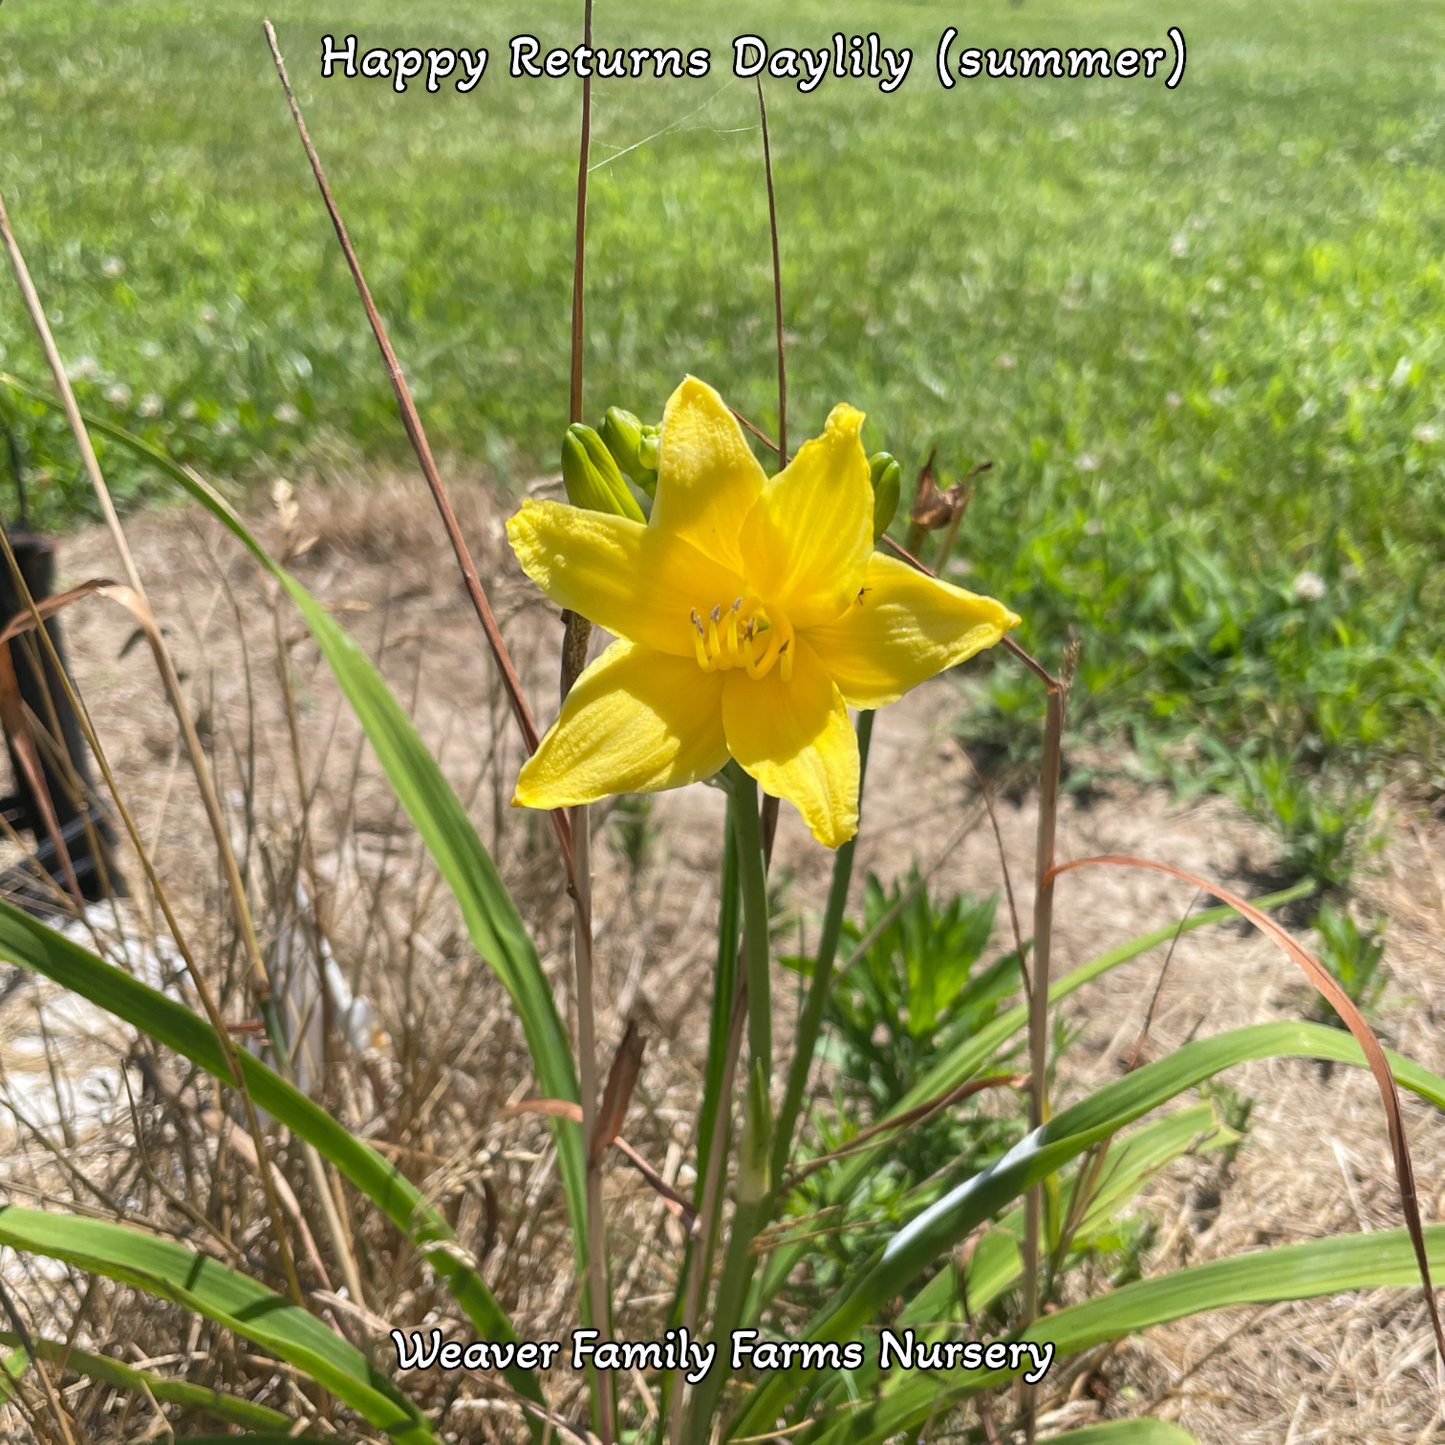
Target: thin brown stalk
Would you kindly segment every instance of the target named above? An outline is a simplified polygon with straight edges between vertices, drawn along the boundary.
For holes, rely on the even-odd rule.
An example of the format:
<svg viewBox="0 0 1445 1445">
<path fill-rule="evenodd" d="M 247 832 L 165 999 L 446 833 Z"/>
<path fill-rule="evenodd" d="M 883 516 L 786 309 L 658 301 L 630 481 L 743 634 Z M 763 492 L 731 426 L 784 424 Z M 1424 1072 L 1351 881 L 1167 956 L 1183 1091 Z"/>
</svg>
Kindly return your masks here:
<svg viewBox="0 0 1445 1445">
<path fill-rule="evenodd" d="M 100 1279 L 100 1275 L 92 1274 L 81 1302 L 73 1317 L 65 1338 L 59 1359 L 56 1363 L 57 1376 L 63 1376 L 76 1340 L 85 1323 L 96 1294 Z"/>
<path fill-rule="evenodd" d="M 536 751 L 540 737 L 522 688 L 521 682 L 486 596 L 445 487 L 442 483 L 426 436 L 399 363 L 356 256 L 295 97 L 271 21 L 265 20 L 263 25 L 273 60 L 304 148 L 388 372 L 404 426 L 441 517 L 466 587 L 508 694 L 510 705 L 529 753 Z M 566 814 L 559 809 L 550 814 L 570 879 L 573 875 L 572 847 Z"/>
<path fill-rule="evenodd" d="M 1028 1028 L 1031 1080 L 1029 1118 L 1030 1130 L 1039 1129 L 1049 1116 L 1046 1079 L 1054 883 L 1053 879 L 1066 691 L 1061 683 L 1053 679 L 1048 691 L 1043 764 L 1041 779 L 1037 843 L 1033 957 Z M 1026 1194 L 1022 1323 L 1025 1328 L 1037 1317 L 1043 1188 L 1042 1183 L 1033 1185 Z M 1027 1445 L 1035 1439 L 1036 1419 L 1034 1390 L 1025 1385 L 1023 1401 Z"/>
<path fill-rule="evenodd" d="M 325 977 L 322 944 L 327 937 L 321 902 L 321 887 L 310 830 L 310 796 L 305 783 L 298 712 L 290 676 L 289 658 L 282 633 L 278 599 L 272 598 L 273 631 L 277 655 L 277 666 L 298 795 L 300 846 L 308 877 L 314 935 L 317 984 L 323 999 L 329 986 Z M 308 1171 L 329 1238 L 350 1295 L 358 1306 L 366 1305 L 359 1269 L 342 1221 L 321 1156 L 313 1143 L 302 1141 Z M 278 1067 L 289 1078 L 293 1076 L 285 1061 L 278 1059 Z M 327 1043 L 323 1029 L 323 1062 Z M 304 1034 L 304 1027 L 297 1030 L 298 1038 Z"/>
<path fill-rule="evenodd" d="M 737 421 L 749 432 L 773 451 L 782 454 L 779 444 L 770 438 L 735 408 L 729 407 L 728 409 Z"/>
<path fill-rule="evenodd" d="M 985 1090 L 1001 1087 L 1025 1087 L 1029 1076 L 1020 1074 L 1008 1074 L 971 1079 L 940 1095 L 900 1114 L 886 1118 L 862 1130 L 843 1148 L 810 1158 L 785 1180 L 781 1192 L 786 1193 L 817 1171 L 863 1150 L 880 1134 L 925 1121 L 932 1116 Z"/>
<path fill-rule="evenodd" d="M 780 469 L 788 464 L 786 404 L 787 396 L 779 237 L 776 201 L 767 115 L 761 79 L 759 76 L 757 86 L 768 198 L 774 293 L 776 344 L 779 400 L 778 451 Z"/>
<path fill-rule="evenodd" d="M 1197 889 L 1189 907 L 1181 917 L 1179 925 L 1174 934 L 1159 974 L 1141 1030 L 1124 1071 L 1127 1075 L 1139 1067 L 1152 1027 L 1162 993 L 1178 943 L 1183 933 L 1189 915 L 1201 894 Z"/>
<path fill-rule="evenodd" d="M 994 835 L 1009 907 L 1011 927 L 1024 990 L 1026 998 L 1031 997 L 1031 981 L 1023 946 L 1016 902 L 999 823 L 989 788 L 974 760 L 960 742 L 959 749 L 969 766 L 986 807 Z"/>
<path fill-rule="evenodd" d="M 592 1147 L 597 1131 L 598 1090 L 594 990 L 589 808 L 580 805 L 569 812 L 574 865 L 572 880 L 579 1086 L 582 1110 L 582 1136 L 587 1148 L 586 1168 L 587 1294 L 592 1326 L 600 1331 L 602 1340 L 610 1339 L 606 1229 L 602 1195 L 602 1152 Z M 574 247 L 569 416 L 573 424 L 583 420 L 585 281 L 587 189 L 591 126 L 591 74 L 583 76 Z M 563 702 L 586 665 L 591 622 L 571 610 L 564 612 L 564 639 L 559 692 Z M 602 1445 L 611 1445 L 615 1435 L 615 1398 L 611 1375 L 595 1375 L 597 1418 Z M 583 46 L 591 49 L 593 0 L 584 0 Z"/>
<path fill-rule="evenodd" d="M 1056 1276 L 1092 1199 L 1111 1147 L 1114 1136 L 1110 1134 L 1091 1147 L 1076 1172 L 1074 1185 L 1064 1223 L 1059 1232 L 1058 1242 L 1052 1254 L 1051 1273 Z M 1157 980 L 1141 1030 L 1124 1071 L 1129 1074 L 1139 1067 L 1176 949 L 1194 904 L 1200 895 L 1197 889 L 1189 909 L 1185 910 L 1172 938 Z"/>
<path fill-rule="evenodd" d="M 780 470 L 788 465 L 787 432 L 787 396 L 779 238 L 775 191 L 766 108 L 760 75 L 756 81 L 763 146 L 768 200 L 774 295 L 779 415 L 777 451 Z M 765 867 L 770 866 L 779 815 L 779 799 L 772 795 L 764 795 L 761 820 Z"/>
<path fill-rule="evenodd" d="M 571 319 L 571 354 L 569 411 L 571 423 L 581 422 L 583 415 L 584 334 L 584 282 L 588 173 L 591 125 L 591 71 L 583 75 L 579 166 L 576 188 L 576 210 L 574 248 L 574 280 Z M 585 0 L 583 45 L 590 49 L 592 42 L 592 0 Z"/>
</svg>

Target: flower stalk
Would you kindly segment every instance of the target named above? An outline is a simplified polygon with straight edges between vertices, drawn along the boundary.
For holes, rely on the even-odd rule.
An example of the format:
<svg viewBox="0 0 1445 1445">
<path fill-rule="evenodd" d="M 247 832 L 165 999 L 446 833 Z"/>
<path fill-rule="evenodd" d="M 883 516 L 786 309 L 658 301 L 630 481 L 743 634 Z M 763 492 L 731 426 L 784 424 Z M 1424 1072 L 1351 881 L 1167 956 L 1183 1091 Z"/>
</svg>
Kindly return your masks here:
<svg viewBox="0 0 1445 1445">
<path fill-rule="evenodd" d="M 773 1180 L 781 1182 L 786 1171 L 796 1125 L 801 1110 L 829 992 L 851 882 L 856 836 L 837 850 L 819 943 L 814 961 L 813 975 L 797 1030 L 783 1103 L 775 1127 L 771 1171 Z M 858 714 L 857 731 L 860 762 L 860 811 L 875 713 L 865 709 Z"/>
</svg>

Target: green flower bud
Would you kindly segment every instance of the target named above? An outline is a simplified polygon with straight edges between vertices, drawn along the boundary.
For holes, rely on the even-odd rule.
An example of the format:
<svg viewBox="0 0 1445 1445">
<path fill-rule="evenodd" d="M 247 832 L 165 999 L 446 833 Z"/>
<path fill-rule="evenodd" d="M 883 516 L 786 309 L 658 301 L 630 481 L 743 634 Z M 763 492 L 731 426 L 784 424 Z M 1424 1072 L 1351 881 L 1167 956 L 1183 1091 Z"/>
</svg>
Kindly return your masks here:
<svg viewBox="0 0 1445 1445">
<path fill-rule="evenodd" d="M 626 517 L 640 522 L 645 520 L 639 505 L 630 492 L 611 454 L 596 431 L 582 424 L 573 424 L 566 431 L 562 446 L 562 470 L 569 500 L 576 507 Z"/>
<path fill-rule="evenodd" d="M 745 1115 L 736 1179 L 737 1199 L 739 1204 L 758 1203 L 766 1197 L 770 1188 L 770 1159 L 772 1147 L 772 1120 L 768 1081 L 763 1071 L 761 1059 L 753 1062 L 748 1082 Z"/>
<path fill-rule="evenodd" d="M 632 413 L 617 407 L 610 407 L 606 413 L 601 430 L 601 438 L 621 471 L 650 496 L 655 495 L 657 476 L 657 427 L 645 425 Z"/>
<path fill-rule="evenodd" d="M 641 466 L 654 476 L 652 485 L 655 487 L 655 474 L 658 469 L 660 427 L 644 425 L 638 448 L 638 454 Z"/>
<path fill-rule="evenodd" d="M 872 457 L 869 462 L 874 499 L 873 533 L 875 542 L 881 537 L 893 519 L 899 506 L 901 487 L 901 464 L 887 452 L 880 452 Z"/>
</svg>

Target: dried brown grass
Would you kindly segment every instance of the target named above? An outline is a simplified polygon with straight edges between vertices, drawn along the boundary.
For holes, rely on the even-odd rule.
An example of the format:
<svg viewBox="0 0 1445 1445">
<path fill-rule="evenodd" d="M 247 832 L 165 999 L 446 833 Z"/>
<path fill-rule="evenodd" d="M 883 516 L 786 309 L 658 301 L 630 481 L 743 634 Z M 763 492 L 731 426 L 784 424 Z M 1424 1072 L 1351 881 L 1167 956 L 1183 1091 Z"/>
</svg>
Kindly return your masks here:
<svg viewBox="0 0 1445 1445">
<path fill-rule="evenodd" d="M 343 973 L 376 1007 L 379 1045 L 361 1053 L 333 1036 L 320 1095 L 347 1125 L 364 1133 L 443 1208 L 526 1337 L 562 1337 L 578 1309 L 555 1160 L 544 1122 L 505 1111 L 532 1088 L 522 1036 L 302 627 L 284 612 L 281 631 L 295 692 L 324 925 Z M 288 537 L 258 498 L 260 529 L 376 659 L 477 820 L 523 910 L 560 999 L 569 1000 L 568 907 L 546 821 L 507 806 L 521 753 L 483 643 L 423 489 L 404 475 L 304 483 Z M 0 1197 L 114 1214 L 114 1206 L 204 1248 L 238 1250 L 245 1268 L 278 1285 L 258 1188 L 232 1150 L 218 1150 L 209 1092 L 165 1059 L 147 1073 L 144 1044 L 58 990 L 26 981 L 0 1002 L 0 1101 L 1 1134 Z M 1211 1445 L 1248 1441 L 1425 1442 L 1439 1431 L 1434 1359 L 1417 1290 L 1182 1321 L 1124 1346 L 1051 1406 L 1055 1427 L 1156 1405 Z M 165 512 L 133 521 L 131 542 L 191 694 L 249 872 L 265 947 L 295 926 L 301 861 L 297 800 L 267 587 L 216 526 L 190 512 Z M 605 1060 L 633 1014 L 650 1038 L 625 1134 L 669 1179 L 687 1185 L 705 1043 L 722 801 L 695 787 L 657 799 L 661 843 L 636 879 L 614 847 L 595 849 L 599 1026 Z M 1245 1248 L 1397 1221 L 1378 1101 L 1364 1075 L 1278 1062 L 1248 1066 L 1234 1081 L 1258 1098 L 1254 1134 L 1224 1179 L 1205 1161 L 1182 1163 L 1153 1185 L 1149 1202 L 1163 1224 L 1152 1270 Z M 163 877 L 237 1018 L 239 961 L 194 787 L 177 764 L 173 727 L 143 658 L 121 654 L 129 628 L 121 617 L 84 603 L 66 617 L 74 668 Z M 353 1422 L 208 1325 L 114 1287 L 6 1253 L 3 1273 L 36 1331 L 239 1391 L 355 1437 Z M 946 731 L 956 700 L 940 682 L 879 716 L 856 879 L 933 863 L 953 837 L 973 784 Z M 1440 1062 L 1445 884 L 1439 823 L 1405 821 L 1369 890 L 1390 915 L 1393 993 L 1382 1020 L 1397 1046 L 1428 1064 Z M 1152 1049 L 1300 1007 L 1298 977 L 1259 937 L 1217 928 L 1181 939 L 1152 1031 Z M 1262 861 L 1268 840 L 1219 800 L 1180 810 L 1152 791 L 1062 809 L 1059 857 L 1126 850 L 1222 877 L 1245 855 Z M 447 479 L 502 628 L 544 722 L 553 704 L 560 626 L 511 564 L 502 539 L 503 505 L 480 476 Z M 682 1251 L 678 1227 L 637 1175 L 616 1162 L 604 1181 L 621 1329 L 634 1338 L 659 1328 Z M 1115 873 L 1059 882 L 1055 972 L 1179 914 L 1190 891 L 1158 877 Z M 1083 1032 L 1060 1077 L 1064 1097 L 1116 1075 L 1138 1034 L 1161 960 L 1151 955 L 1089 986 L 1068 1005 Z M 468 1330 L 415 1257 L 345 1191 L 372 1324 Z M 516 1411 L 480 1378 L 435 1374 L 408 1379 L 444 1435 L 463 1441 L 517 1438 Z M 152 1410 L 66 1377 L 63 1398 L 90 1441 L 141 1439 L 160 1428 Z M 815 926 L 829 864 L 785 809 L 777 850 L 806 930 Z M 1427 1218 L 1445 1210 L 1445 1128 L 1430 1111 L 1406 1101 Z M 995 839 L 984 821 L 939 865 L 940 886 L 990 892 L 1000 881 Z M 1004 849 L 1021 897 L 1033 877 L 1034 804 L 998 807 Z M 298 1151 L 279 1137 L 271 1148 L 306 1216 L 331 1287 L 339 1278 Z M 86 531 L 61 548 L 66 582 L 108 571 L 106 538 Z M 560 1369 L 546 1383 L 555 1408 L 575 1416 L 584 1409 L 572 1374 Z M 657 1382 L 623 1384 L 624 1423 L 648 1416 Z M 317 1303 L 363 1342 L 368 1326 L 341 1303 Z M 778 1049 L 787 1048 L 792 985 L 779 982 Z M 31 1426 L 11 1407 L 0 1434 L 27 1441 Z M 127 925 L 148 937 L 149 910 L 134 906 Z"/>
</svg>

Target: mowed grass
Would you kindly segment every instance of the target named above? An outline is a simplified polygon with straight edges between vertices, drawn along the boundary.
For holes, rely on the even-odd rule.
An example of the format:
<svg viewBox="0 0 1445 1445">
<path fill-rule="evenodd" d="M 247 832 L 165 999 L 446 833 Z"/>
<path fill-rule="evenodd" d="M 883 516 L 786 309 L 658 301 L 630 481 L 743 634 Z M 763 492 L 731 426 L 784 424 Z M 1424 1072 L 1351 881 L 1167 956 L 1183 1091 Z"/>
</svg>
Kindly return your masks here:
<svg viewBox="0 0 1445 1445">
<path fill-rule="evenodd" d="M 869 411 L 868 442 L 917 466 L 936 444 L 942 482 L 991 458 L 966 522 L 954 580 L 1004 596 L 1024 617 L 1025 643 L 1056 662 L 1073 633 L 1083 646 L 1072 714 L 1080 727 L 1133 742 L 1142 768 L 1186 787 L 1227 784 L 1283 823 L 1294 847 L 1358 828 L 1387 769 L 1437 797 L 1445 783 L 1445 280 L 1445 188 L 1439 167 L 1445 6 L 1424 3 L 1182 4 L 1166 17 L 1187 35 L 1190 67 L 1177 91 L 1146 80 L 937 82 L 932 55 L 947 24 L 978 45 L 1165 45 L 1153 5 L 811 6 L 778 21 L 771 6 L 597 5 L 598 42 L 712 47 L 708 78 L 598 82 L 590 217 L 587 410 L 621 402 L 652 420 L 684 371 L 707 377 L 765 429 L 777 425 L 766 202 L 753 90 L 731 76 L 733 34 L 818 47 L 840 26 L 916 52 L 899 92 L 830 77 L 810 96 L 771 81 L 794 446 L 843 398 Z M 219 475 L 297 474 L 320 456 L 402 454 L 392 398 L 269 65 L 256 6 L 223 0 L 130 4 L 11 0 L 0 15 L 0 185 L 85 401 Z M 576 44 L 581 5 L 413 3 L 404 22 L 377 0 L 319 7 L 288 0 L 271 8 L 318 145 L 437 449 L 488 463 L 506 485 L 553 466 L 565 417 L 578 82 L 507 77 L 507 38 L 526 30 L 547 44 Z M 490 69 L 472 95 L 319 77 L 320 36 L 327 31 L 371 45 L 487 45 Z M 50 524 L 88 514 L 75 454 L 54 422 L 9 402 L 37 516 Z M 997 756 L 1035 737 L 1033 687 L 1005 664 L 978 682 L 963 730 Z M 0 306 L 4 367 L 36 378 L 42 363 L 9 285 Z M 108 453 L 117 488 L 138 499 L 158 485 Z"/>
</svg>

